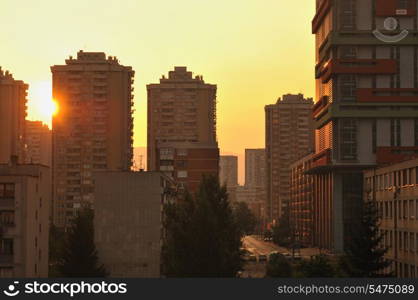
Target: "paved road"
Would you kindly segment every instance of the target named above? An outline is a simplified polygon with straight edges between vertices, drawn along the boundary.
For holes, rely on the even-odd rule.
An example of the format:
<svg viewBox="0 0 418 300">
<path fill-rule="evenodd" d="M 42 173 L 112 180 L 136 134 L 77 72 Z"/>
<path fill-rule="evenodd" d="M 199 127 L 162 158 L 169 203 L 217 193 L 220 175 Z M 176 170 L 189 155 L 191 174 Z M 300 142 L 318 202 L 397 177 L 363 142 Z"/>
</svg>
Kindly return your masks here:
<svg viewBox="0 0 418 300">
<path fill-rule="evenodd" d="M 253 236 L 245 236 L 243 240 L 243 247 L 247 249 L 249 251 L 257 256 L 260 255 L 267 255 L 275 251 L 284 252 L 288 252 L 283 248 L 278 246 L 270 242 L 264 242 L 264 241 Z"/>
</svg>

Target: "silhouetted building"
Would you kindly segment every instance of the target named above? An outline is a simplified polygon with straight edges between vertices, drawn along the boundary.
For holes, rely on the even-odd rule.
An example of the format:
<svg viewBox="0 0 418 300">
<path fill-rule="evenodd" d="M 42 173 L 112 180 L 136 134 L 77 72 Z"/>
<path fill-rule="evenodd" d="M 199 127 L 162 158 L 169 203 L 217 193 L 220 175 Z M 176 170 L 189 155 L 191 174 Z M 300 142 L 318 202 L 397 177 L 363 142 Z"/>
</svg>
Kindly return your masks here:
<svg viewBox="0 0 418 300">
<path fill-rule="evenodd" d="M 216 85 L 206 84 L 201 76 L 192 77 L 192 72 L 187 71 L 186 67 L 175 67 L 174 71 L 170 71 L 168 78 L 162 77 L 159 84 L 147 84 L 148 99 L 147 158 L 149 171 L 161 171 L 174 179 L 192 192 L 196 190 L 204 174 L 211 174 L 217 177 L 219 170 L 219 152 L 216 134 Z"/>
<path fill-rule="evenodd" d="M 245 149 L 245 186 L 250 187 L 265 188 L 266 182 L 266 168 L 265 153 L 265 149 Z"/>
<path fill-rule="evenodd" d="M 111 277 L 137 277 L 156 278 L 160 277 L 161 255 L 161 249 L 164 231 L 163 226 L 163 204 L 175 200 L 173 181 L 166 176 L 159 172 L 136 172 L 109 171 L 94 173 L 95 183 L 95 240 L 100 260 L 109 272 Z"/>
<path fill-rule="evenodd" d="M 365 181 L 365 185 L 363 197 L 364 201 L 375 201 L 381 218 L 379 226 L 380 233 L 384 235 L 382 246 L 386 247 L 390 250 L 386 253 L 385 257 L 392 262 L 391 266 L 385 271 L 393 271 L 397 277 L 418 278 L 418 158 L 384 167 L 369 170 L 364 173 Z"/>
<path fill-rule="evenodd" d="M 104 52 L 87 52 L 79 51 L 76 59 L 70 57 L 64 65 L 51 66 L 53 77 L 53 96 L 59 107 L 59 111 L 53 118 L 53 185 L 54 223 L 58 226 L 65 226 L 81 206 L 90 206 L 93 202 L 93 189 L 92 172 L 102 170 L 130 170 L 133 158 L 133 82 L 134 72 L 131 67 L 122 66 L 115 57 L 106 57 Z"/>
<path fill-rule="evenodd" d="M 25 120 L 27 113 L 27 93 L 28 85 L 21 81 L 15 80 L 9 71 L 3 72 L 0 67 L 0 163 L 8 163 L 11 156 L 17 156 L 20 163 L 23 163 L 25 159 Z"/>
<path fill-rule="evenodd" d="M 345 248 L 345 240 L 350 237 L 355 224 L 359 221 L 362 200 L 363 170 L 384 163 L 392 163 L 403 157 L 418 153 L 418 92 L 416 43 L 413 34 L 409 33 L 406 37 L 400 36 L 401 41 L 396 43 L 392 28 L 399 28 L 407 31 L 416 29 L 416 1 L 362 1 L 342 0 L 336 1 L 316 0 L 316 14 L 312 22 L 313 33 L 316 34 L 316 100 L 313 110 L 316 146 L 311 173 L 315 174 L 319 189 L 315 191 L 315 198 L 322 210 L 320 219 L 314 222 L 323 224 L 314 235 L 320 237 L 317 246 L 340 252 Z"/>
<path fill-rule="evenodd" d="M 221 185 L 226 184 L 229 196 L 229 200 L 233 202 L 236 201 L 236 191 L 238 184 L 238 157 L 229 155 L 221 155 L 220 158 L 219 177 Z"/>
<path fill-rule="evenodd" d="M 311 113 L 313 102 L 311 98 L 305 99 L 302 94 L 294 95 L 284 95 L 282 99 L 278 99 L 277 103 L 273 105 L 269 105 L 265 106 L 266 120 L 266 178 L 267 200 L 266 204 L 267 216 L 270 222 L 277 222 L 281 215 L 284 207 L 289 203 L 290 197 L 290 164 L 313 150 L 313 141 L 312 118 Z"/>
<path fill-rule="evenodd" d="M 16 158 L 15 156 L 10 164 L 0 164 L 0 277 L 18 278 L 21 277 L 48 277 L 48 257 L 49 253 L 48 249 L 51 194 L 50 168 L 46 166 L 29 164 L 16 164 Z"/>
<path fill-rule="evenodd" d="M 26 120 L 26 152 L 25 157 L 26 163 L 40 164 L 52 167 L 52 133 L 48 126 L 40 121 L 32 121 Z"/>
</svg>

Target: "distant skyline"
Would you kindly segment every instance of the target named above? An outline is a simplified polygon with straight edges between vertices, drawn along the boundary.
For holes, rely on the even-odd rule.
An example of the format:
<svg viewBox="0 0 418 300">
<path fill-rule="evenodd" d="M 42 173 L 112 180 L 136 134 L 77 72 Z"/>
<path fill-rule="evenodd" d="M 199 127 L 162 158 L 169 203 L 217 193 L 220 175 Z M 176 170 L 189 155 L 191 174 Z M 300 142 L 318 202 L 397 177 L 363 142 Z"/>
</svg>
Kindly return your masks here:
<svg viewBox="0 0 418 300">
<path fill-rule="evenodd" d="M 15 0 L 0 2 L 0 15 L 3 25 L 0 53 L 0 66 L 5 70 L 10 70 L 16 79 L 24 81 L 30 85 L 28 100 L 28 119 L 41 120 L 49 124 L 51 84 L 50 66 L 63 63 L 70 55 L 75 56 L 78 50 L 99 51 L 118 58 L 122 64 L 132 66 L 135 71 L 135 147 L 146 147 L 146 84 L 155 83 L 176 66 L 186 66 L 197 75 L 203 75 L 205 82 L 218 85 L 218 124 L 217 128 L 219 145 L 222 154 L 235 154 L 243 158 L 244 148 L 264 148 L 264 105 L 275 103 L 278 98 L 287 93 L 303 93 L 307 97 L 314 97 L 314 38 L 310 30 L 310 23 L 314 15 L 316 1 L 238 0 L 223 1 L 219 0 L 138 1 L 132 0 L 103 2 L 98 0 L 61 2 L 56 0 L 32 1 Z"/>
</svg>

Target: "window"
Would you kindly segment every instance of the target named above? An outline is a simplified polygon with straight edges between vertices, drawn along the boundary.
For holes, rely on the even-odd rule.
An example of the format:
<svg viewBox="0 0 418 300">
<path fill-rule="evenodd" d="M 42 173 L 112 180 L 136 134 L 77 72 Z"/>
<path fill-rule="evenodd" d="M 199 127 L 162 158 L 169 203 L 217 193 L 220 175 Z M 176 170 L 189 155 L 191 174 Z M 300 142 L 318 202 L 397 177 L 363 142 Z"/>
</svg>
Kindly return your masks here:
<svg viewBox="0 0 418 300">
<path fill-rule="evenodd" d="M 372 122 L 372 149 L 373 153 L 376 153 L 377 143 L 377 122 L 378 121 L 374 120 Z"/>
<path fill-rule="evenodd" d="M 391 146 L 401 146 L 401 126 L 400 119 L 392 119 L 391 122 Z"/>
<path fill-rule="evenodd" d="M 15 187 L 14 183 L 0 183 L 0 199 L 3 198 L 14 198 L 15 191 Z"/>
<path fill-rule="evenodd" d="M 180 156 L 187 156 L 188 151 L 186 150 L 188 149 L 177 149 L 177 155 Z"/>
<path fill-rule="evenodd" d="M 415 146 L 418 146 L 418 119 L 415 119 L 415 126 L 414 126 L 415 128 L 414 133 L 415 131 Z"/>
<path fill-rule="evenodd" d="M 178 171 L 177 173 L 177 177 L 180 178 L 187 178 L 188 174 L 187 175 L 187 171 L 181 170 L 183 171 Z"/>
<path fill-rule="evenodd" d="M 357 128 L 355 119 L 343 119 L 341 122 L 341 141 L 342 139 L 341 148 L 341 160 L 353 160 L 357 159 Z"/>
<path fill-rule="evenodd" d="M 408 9 L 409 7 L 409 0 L 398 0 L 398 7 L 396 8 L 401 9 Z"/>
<path fill-rule="evenodd" d="M 0 226 L 9 226 L 14 225 L 14 211 L 10 210 L 12 211 L 4 210 L 6 211 L 0 211 Z"/>
<path fill-rule="evenodd" d="M 355 101 L 356 99 L 356 90 L 357 86 L 356 81 L 356 76 L 354 75 L 341 75 L 340 78 L 340 87 L 341 101 Z"/>
<path fill-rule="evenodd" d="M 12 255 L 14 254 L 13 243 L 13 239 L 2 239 L 0 243 L 0 254 L 3 255 Z"/>
<path fill-rule="evenodd" d="M 354 30 L 356 26 L 355 27 L 356 19 L 355 11 L 356 9 L 355 0 L 348 0 L 344 1 L 340 1 L 340 26 L 341 30 Z"/>
<path fill-rule="evenodd" d="M 340 58 L 345 59 L 353 59 L 357 58 L 357 48 L 352 46 L 344 46 L 340 47 Z"/>
</svg>

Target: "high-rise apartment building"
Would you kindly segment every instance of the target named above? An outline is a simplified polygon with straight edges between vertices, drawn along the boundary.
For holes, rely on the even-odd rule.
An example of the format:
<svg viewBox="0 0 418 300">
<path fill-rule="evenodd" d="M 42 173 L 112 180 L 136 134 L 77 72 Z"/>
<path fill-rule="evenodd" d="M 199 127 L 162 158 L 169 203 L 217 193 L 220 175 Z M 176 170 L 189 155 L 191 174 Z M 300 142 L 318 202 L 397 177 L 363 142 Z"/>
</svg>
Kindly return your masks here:
<svg viewBox="0 0 418 300">
<path fill-rule="evenodd" d="M 321 217 L 316 220 L 318 231 L 314 234 L 318 237 L 317 246 L 339 252 L 344 249 L 346 240 L 359 217 L 362 199 L 363 170 L 387 162 L 394 162 L 401 157 L 418 154 L 418 44 L 413 33 L 417 28 L 417 1 L 379 0 L 333 0 L 316 0 L 316 14 L 312 22 L 313 32 L 316 36 L 316 100 L 313 110 L 313 115 L 315 126 L 315 154 L 310 172 L 316 176 L 316 201 L 322 210 Z"/>
<path fill-rule="evenodd" d="M 163 221 L 163 204 L 175 201 L 175 186 L 172 180 L 160 172 L 105 171 L 95 173 L 95 197 L 97 201 L 95 205 L 95 240 L 100 261 L 104 264 L 111 277 L 133 277 L 158 278 L 161 274 L 161 249 L 164 236 Z"/>
<path fill-rule="evenodd" d="M 363 195 L 364 201 L 373 201 L 376 203 L 381 219 L 379 223 L 379 233 L 383 235 L 382 246 L 389 249 L 384 258 L 392 262 L 390 266 L 386 271 L 393 272 L 397 277 L 414 278 L 418 278 L 418 159 L 414 159 L 395 164 L 388 166 L 366 171 L 364 175 L 365 186 Z"/>
<path fill-rule="evenodd" d="M 52 161 L 52 133 L 48 126 L 40 121 L 32 121 L 26 120 L 26 148 L 25 159 L 26 163 L 39 164 L 51 167 Z"/>
<path fill-rule="evenodd" d="M 9 163 L 11 156 L 17 156 L 20 163 L 23 163 L 25 159 L 25 122 L 27 106 L 27 93 L 28 85 L 21 81 L 14 79 L 11 73 L 4 71 L 0 68 L 0 163 Z"/>
<path fill-rule="evenodd" d="M 48 277 L 48 249 L 51 195 L 50 168 L 46 166 L 31 164 L 17 164 L 17 157 L 13 157 L 10 164 L 0 164 L 0 278 L 5 277 L 13 278 L 22 277 Z"/>
<path fill-rule="evenodd" d="M 311 114 L 313 102 L 311 98 L 305 99 L 302 94 L 294 95 L 289 94 L 278 100 L 276 104 L 265 106 L 266 122 L 266 178 L 267 200 L 266 205 L 267 217 L 271 223 L 277 221 L 282 213 L 283 207 L 287 205 L 290 199 L 290 164 L 310 152 L 313 147 L 313 141 L 312 118 Z"/>
<path fill-rule="evenodd" d="M 219 174 L 219 178 L 221 185 L 226 184 L 230 202 L 231 201 L 236 201 L 236 192 L 238 184 L 238 157 L 230 155 L 220 155 Z"/>
<path fill-rule="evenodd" d="M 53 97 L 58 104 L 59 110 L 53 118 L 53 201 L 54 223 L 58 226 L 65 226 L 79 208 L 85 205 L 93 205 L 93 189 L 92 172 L 102 170 L 131 170 L 133 155 L 133 82 L 134 72 L 131 67 L 121 65 L 116 57 L 107 57 L 101 52 L 87 52 L 79 51 L 76 59 L 70 57 L 64 65 L 51 66 L 53 78 Z"/>
<path fill-rule="evenodd" d="M 253 188 L 265 188 L 266 180 L 265 182 L 266 176 L 266 168 L 265 153 L 265 149 L 245 149 L 245 186 Z"/>
<path fill-rule="evenodd" d="M 148 99 L 147 158 L 148 171 L 162 171 L 192 192 L 196 190 L 204 174 L 211 174 L 217 177 L 219 170 L 219 152 L 216 134 L 216 85 L 205 83 L 202 76 L 194 76 L 184 67 L 175 67 L 174 71 L 170 71 L 168 78 L 162 77 L 159 84 L 147 84 Z"/>
</svg>

